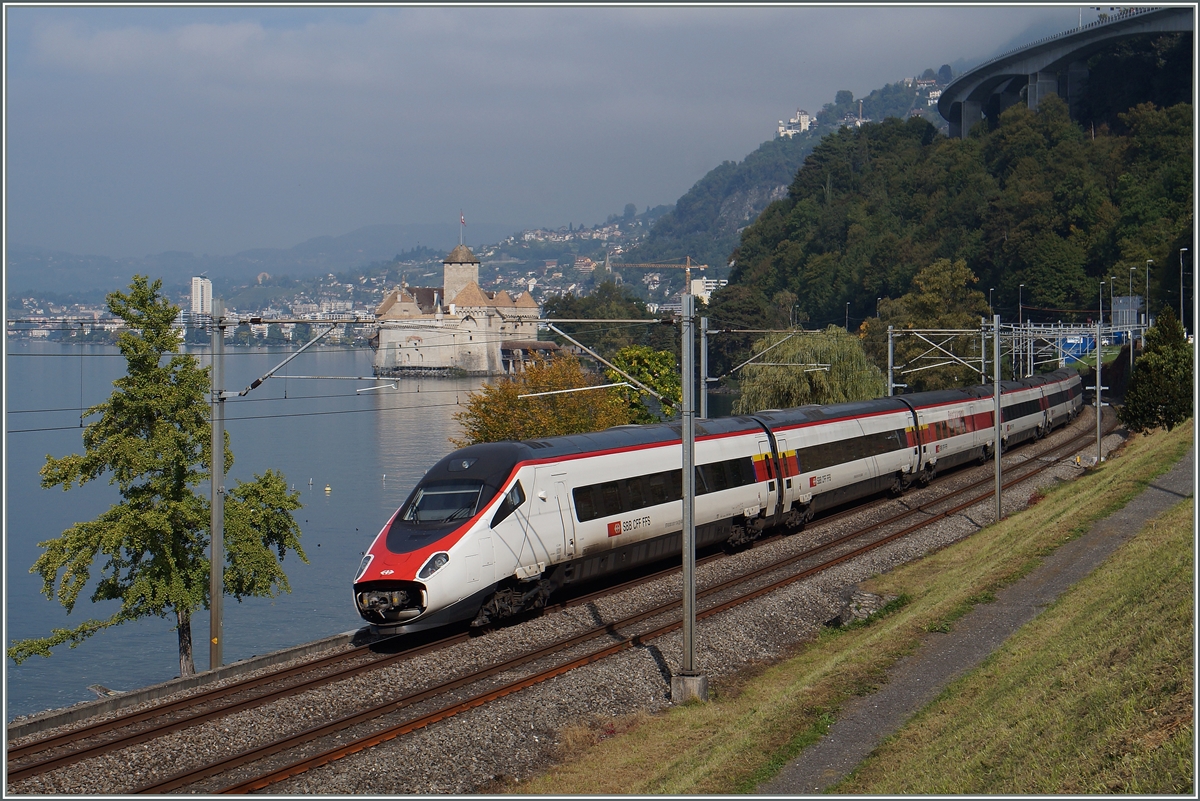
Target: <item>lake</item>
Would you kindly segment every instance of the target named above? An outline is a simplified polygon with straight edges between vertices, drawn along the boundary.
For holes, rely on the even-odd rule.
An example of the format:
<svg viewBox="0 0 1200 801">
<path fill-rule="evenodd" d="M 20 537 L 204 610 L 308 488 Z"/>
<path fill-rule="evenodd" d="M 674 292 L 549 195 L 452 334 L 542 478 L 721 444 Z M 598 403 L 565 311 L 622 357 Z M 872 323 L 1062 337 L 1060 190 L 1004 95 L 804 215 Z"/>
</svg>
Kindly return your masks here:
<svg viewBox="0 0 1200 801">
<path fill-rule="evenodd" d="M 225 663 L 361 627 L 352 599 L 351 582 L 363 551 L 427 468 L 452 449 L 448 438 L 458 433 L 452 415 L 484 379 L 400 379 L 395 389 L 355 392 L 382 382 L 295 378 L 291 376 L 371 376 L 372 354 L 368 349 L 311 348 L 247 396 L 226 402 L 227 427 L 235 460 L 226 486 L 271 468 L 281 472 L 300 494 L 304 507 L 296 512 L 309 565 L 290 555 L 283 561 L 293 592 L 271 599 L 225 600 Z M 38 472 L 47 457 L 83 452 L 79 410 L 107 399 L 125 364 L 115 346 L 69 346 L 24 340 L 7 342 L 6 489 L 5 552 L 6 641 L 48 635 L 53 627 L 73 627 L 90 618 L 105 619 L 117 609 L 117 603 L 92 604 L 86 589 L 72 614 L 41 594 L 41 578 L 27 571 L 42 551 L 36 543 L 56 537 L 73 523 L 92 519 L 120 499 L 107 477 L 71 490 L 41 489 Z M 19 666 L 6 658 L 6 719 L 96 698 L 86 687 L 95 683 L 114 690 L 131 690 L 178 676 L 177 642 L 172 620 L 153 618 L 104 630 L 74 649 L 61 645 L 50 658 L 33 657 Z M 226 390 L 240 390 L 287 358 L 287 350 L 226 348 Z M 208 668 L 208 611 L 200 609 L 192 623 L 197 671 Z M 212 360 L 206 349 L 191 348 L 207 365 Z M 207 483 L 197 490 L 208 495 Z"/>
</svg>

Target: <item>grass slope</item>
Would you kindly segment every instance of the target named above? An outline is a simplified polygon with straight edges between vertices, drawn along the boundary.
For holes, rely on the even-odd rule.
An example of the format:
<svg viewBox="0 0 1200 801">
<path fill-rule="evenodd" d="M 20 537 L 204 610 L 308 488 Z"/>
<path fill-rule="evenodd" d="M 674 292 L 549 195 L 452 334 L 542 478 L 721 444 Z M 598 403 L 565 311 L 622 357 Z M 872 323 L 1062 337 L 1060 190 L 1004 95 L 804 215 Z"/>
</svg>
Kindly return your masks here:
<svg viewBox="0 0 1200 801">
<path fill-rule="evenodd" d="M 1192 793 L 1194 776 L 1192 759 L 1193 677 L 1192 498 L 1147 524 L 1133 541 L 1008 641 L 978 669 L 958 681 L 880 748 L 836 791 L 863 794 L 933 793 L 958 794 L 1013 794 Z"/>
<path fill-rule="evenodd" d="M 625 721 L 595 721 L 563 734 L 565 762 L 539 778 L 509 788 L 524 793 L 574 794 L 617 793 L 699 794 L 752 792 L 831 725 L 840 706 L 853 696 L 870 693 L 885 680 L 888 667 L 916 647 L 926 632 L 944 630 L 978 603 L 987 602 L 996 590 L 1022 577 L 1058 546 L 1084 532 L 1092 522 L 1118 509 L 1185 454 L 1193 436 L 1191 423 L 1167 432 L 1132 437 L 1120 454 L 1078 479 L 1050 490 L 1038 504 L 957 544 L 872 580 L 870 590 L 901 596 L 899 601 L 868 625 L 825 631 L 785 662 L 717 684 L 710 703 L 682 706 L 655 717 L 637 715 Z M 1155 716 L 1148 707 L 1127 703 L 1123 690 L 1097 690 L 1087 698 L 1117 730 L 1107 742 L 1155 742 L 1148 732 L 1155 730 L 1171 750 L 1114 758 L 1126 768 L 1120 788 L 1146 788 L 1176 782 L 1191 779 L 1190 751 L 1178 745 L 1191 743 L 1191 727 L 1183 724 L 1170 733 L 1147 723 Z M 1021 762 L 1014 752 L 999 772 L 981 767 L 999 756 L 981 758 L 978 774 L 993 777 L 997 784 L 972 786 L 976 792 L 1004 792 L 1003 777 L 1029 769 L 1062 790 L 1103 791 L 1118 774 L 1101 775 L 1080 762 L 1085 755 L 1054 752 L 1063 765 L 1057 774 L 1045 763 Z M 1178 699 L 1183 686 L 1191 703 L 1190 652 L 1164 651 L 1155 640 L 1138 640 L 1123 646 L 1138 659 L 1135 675 L 1164 677 L 1155 697 Z M 1046 707 L 1047 693 L 1067 698 L 1061 688 L 1111 678 L 1088 662 L 1070 663 L 1055 677 L 1029 674 L 1042 693 L 1031 696 L 1026 686 L 1011 702 Z M 1115 616 L 1106 632 L 1158 628 L 1163 610 L 1140 602 L 1127 604 L 1130 616 Z M 973 708 L 957 712 L 965 731 L 990 728 L 995 741 L 1012 741 L 1007 722 L 1013 715 L 985 717 Z M 878 757 L 865 765 L 849 792 L 877 792 L 876 777 L 891 772 L 896 757 Z M 1190 578 L 1185 585 L 1169 584 L 1167 605 L 1175 610 L 1192 608 Z M 1075 632 L 1078 652 L 1111 651 L 1108 641 L 1083 640 L 1094 624 Z M 934 792 L 946 786 L 915 776 L 907 792 Z M 1066 735 L 1061 748 L 1096 749 L 1096 742 Z M 1036 726 L 1019 734 L 1035 752 L 1043 734 Z M 1062 655 L 1063 643 L 1034 640 L 1021 653 L 1052 647 Z M 907 729 L 896 735 L 895 754 L 911 748 Z M 1191 628 L 1176 631 L 1179 647 L 1191 648 Z M 936 767 L 936 780 L 945 781 L 943 757 L 927 757 Z M 922 718 L 939 720 L 945 717 L 928 711 Z M 1159 528 L 1177 529 L 1173 521 Z M 1037 791 L 1029 776 L 1028 791 Z"/>
</svg>

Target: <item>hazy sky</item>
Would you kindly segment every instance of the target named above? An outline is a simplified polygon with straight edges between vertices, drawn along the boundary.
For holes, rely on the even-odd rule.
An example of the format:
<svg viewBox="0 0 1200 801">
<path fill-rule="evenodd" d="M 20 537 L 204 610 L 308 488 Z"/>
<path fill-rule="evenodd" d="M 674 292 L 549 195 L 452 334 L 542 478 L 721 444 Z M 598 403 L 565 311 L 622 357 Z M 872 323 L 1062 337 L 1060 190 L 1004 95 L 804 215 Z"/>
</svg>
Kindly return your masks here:
<svg viewBox="0 0 1200 801">
<path fill-rule="evenodd" d="M 5 7 L 5 178 L 6 241 L 80 253 L 135 257 L 172 249 L 223 255 L 254 247 L 289 247 L 313 236 L 342 234 L 369 224 L 456 222 L 461 207 L 468 222 L 504 223 L 516 228 L 601 222 L 631 201 L 639 208 L 673 202 L 713 166 L 745 157 L 799 107 L 814 113 L 841 88 L 860 96 L 889 82 L 961 59 L 972 61 L 1078 23 L 1080 6 L 799 6 L 784 7 L 494 8 L 167 8 Z"/>
</svg>

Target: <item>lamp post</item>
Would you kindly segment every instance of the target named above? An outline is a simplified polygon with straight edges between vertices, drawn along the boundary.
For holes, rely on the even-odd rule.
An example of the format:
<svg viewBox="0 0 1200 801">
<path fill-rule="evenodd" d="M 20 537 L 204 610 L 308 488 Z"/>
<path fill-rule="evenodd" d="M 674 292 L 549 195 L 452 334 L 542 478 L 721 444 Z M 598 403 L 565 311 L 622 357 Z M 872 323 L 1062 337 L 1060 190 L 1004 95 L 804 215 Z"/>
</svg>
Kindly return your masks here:
<svg viewBox="0 0 1200 801">
<path fill-rule="evenodd" d="M 1180 292 L 1181 296 L 1180 303 L 1180 322 L 1183 327 L 1186 334 L 1186 327 L 1184 324 L 1184 254 L 1189 248 L 1180 248 Z"/>
<path fill-rule="evenodd" d="M 877 298 L 876 313 L 876 317 L 879 318 L 879 304 L 882 298 L 878 297 Z"/>
<path fill-rule="evenodd" d="M 1130 324 L 1130 328 L 1128 337 L 1128 341 L 1130 357 L 1130 375 L 1132 374 L 1133 364 L 1133 335 L 1132 337 L 1133 328 L 1136 324 L 1136 309 L 1134 319 Z M 1129 278 L 1127 304 L 1132 300 L 1132 277 L 1135 267 L 1129 267 Z M 1126 313 L 1128 313 L 1128 305 Z"/>
<path fill-rule="evenodd" d="M 1146 334 L 1145 327 L 1150 326 L 1150 265 L 1154 264 L 1154 259 L 1146 259 L 1146 319 L 1144 320 L 1145 326 L 1141 334 L 1141 341 L 1142 347 L 1146 348 Z"/>
<path fill-rule="evenodd" d="M 1018 328 L 1022 330 L 1020 335 L 1023 339 L 1023 291 L 1024 283 L 1019 284 L 1019 324 Z M 1020 351 L 1021 356 L 1020 361 L 1023 361 L 1024 353 L 1024 344 L 1022 340 Z M 1016 349 L 1014 346 L 1014 353 L 1016 353 Z M 1023 368 L 1021 373 L 1023 376 Z"/>
<path fill-rule="evenodd" d="M 988 298 L 989 308 L 989 315 L 994 315 L 992 299 L 992 294 L 994 291 L 994 287 L 989 289 L 989 294 Z"/>
</svg>

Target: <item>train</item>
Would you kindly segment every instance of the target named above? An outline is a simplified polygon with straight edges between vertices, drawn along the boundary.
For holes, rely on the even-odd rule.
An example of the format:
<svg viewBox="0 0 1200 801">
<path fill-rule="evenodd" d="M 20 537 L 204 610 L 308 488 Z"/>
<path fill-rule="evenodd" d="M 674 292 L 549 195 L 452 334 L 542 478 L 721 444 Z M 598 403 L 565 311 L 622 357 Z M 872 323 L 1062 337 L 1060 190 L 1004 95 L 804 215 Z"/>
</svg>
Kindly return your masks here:
<svg viewBox="0 0 1200 801">
<path fill-rule="evenodd" d="M 354 602 L 361 617 L 379 634 L 405 633 L 467 621 L 475 628 L 542 607 L 559 589 L 679 555 L 682 548 L 682 435 L 679 421 L 671 423 L 620 426 L 593 433 L 471 445 L 445 456 L 427 471 L 365 552 L 353 582 Z M 992 384 L 821 406 L 812 405 L 695 422 L 695 547 L 743 547 L 770 532 L 796 533 L 819 512 L 882 493 L 901 494 L 914 484 L 927 485 L 937 472 L 992 457 L 996 446 Z M 1062 370 L 1001 384 L 1001 449 L 1041 436 L 1076 417 L 1084 401 L 1078 372 Z"/>
</svg>

